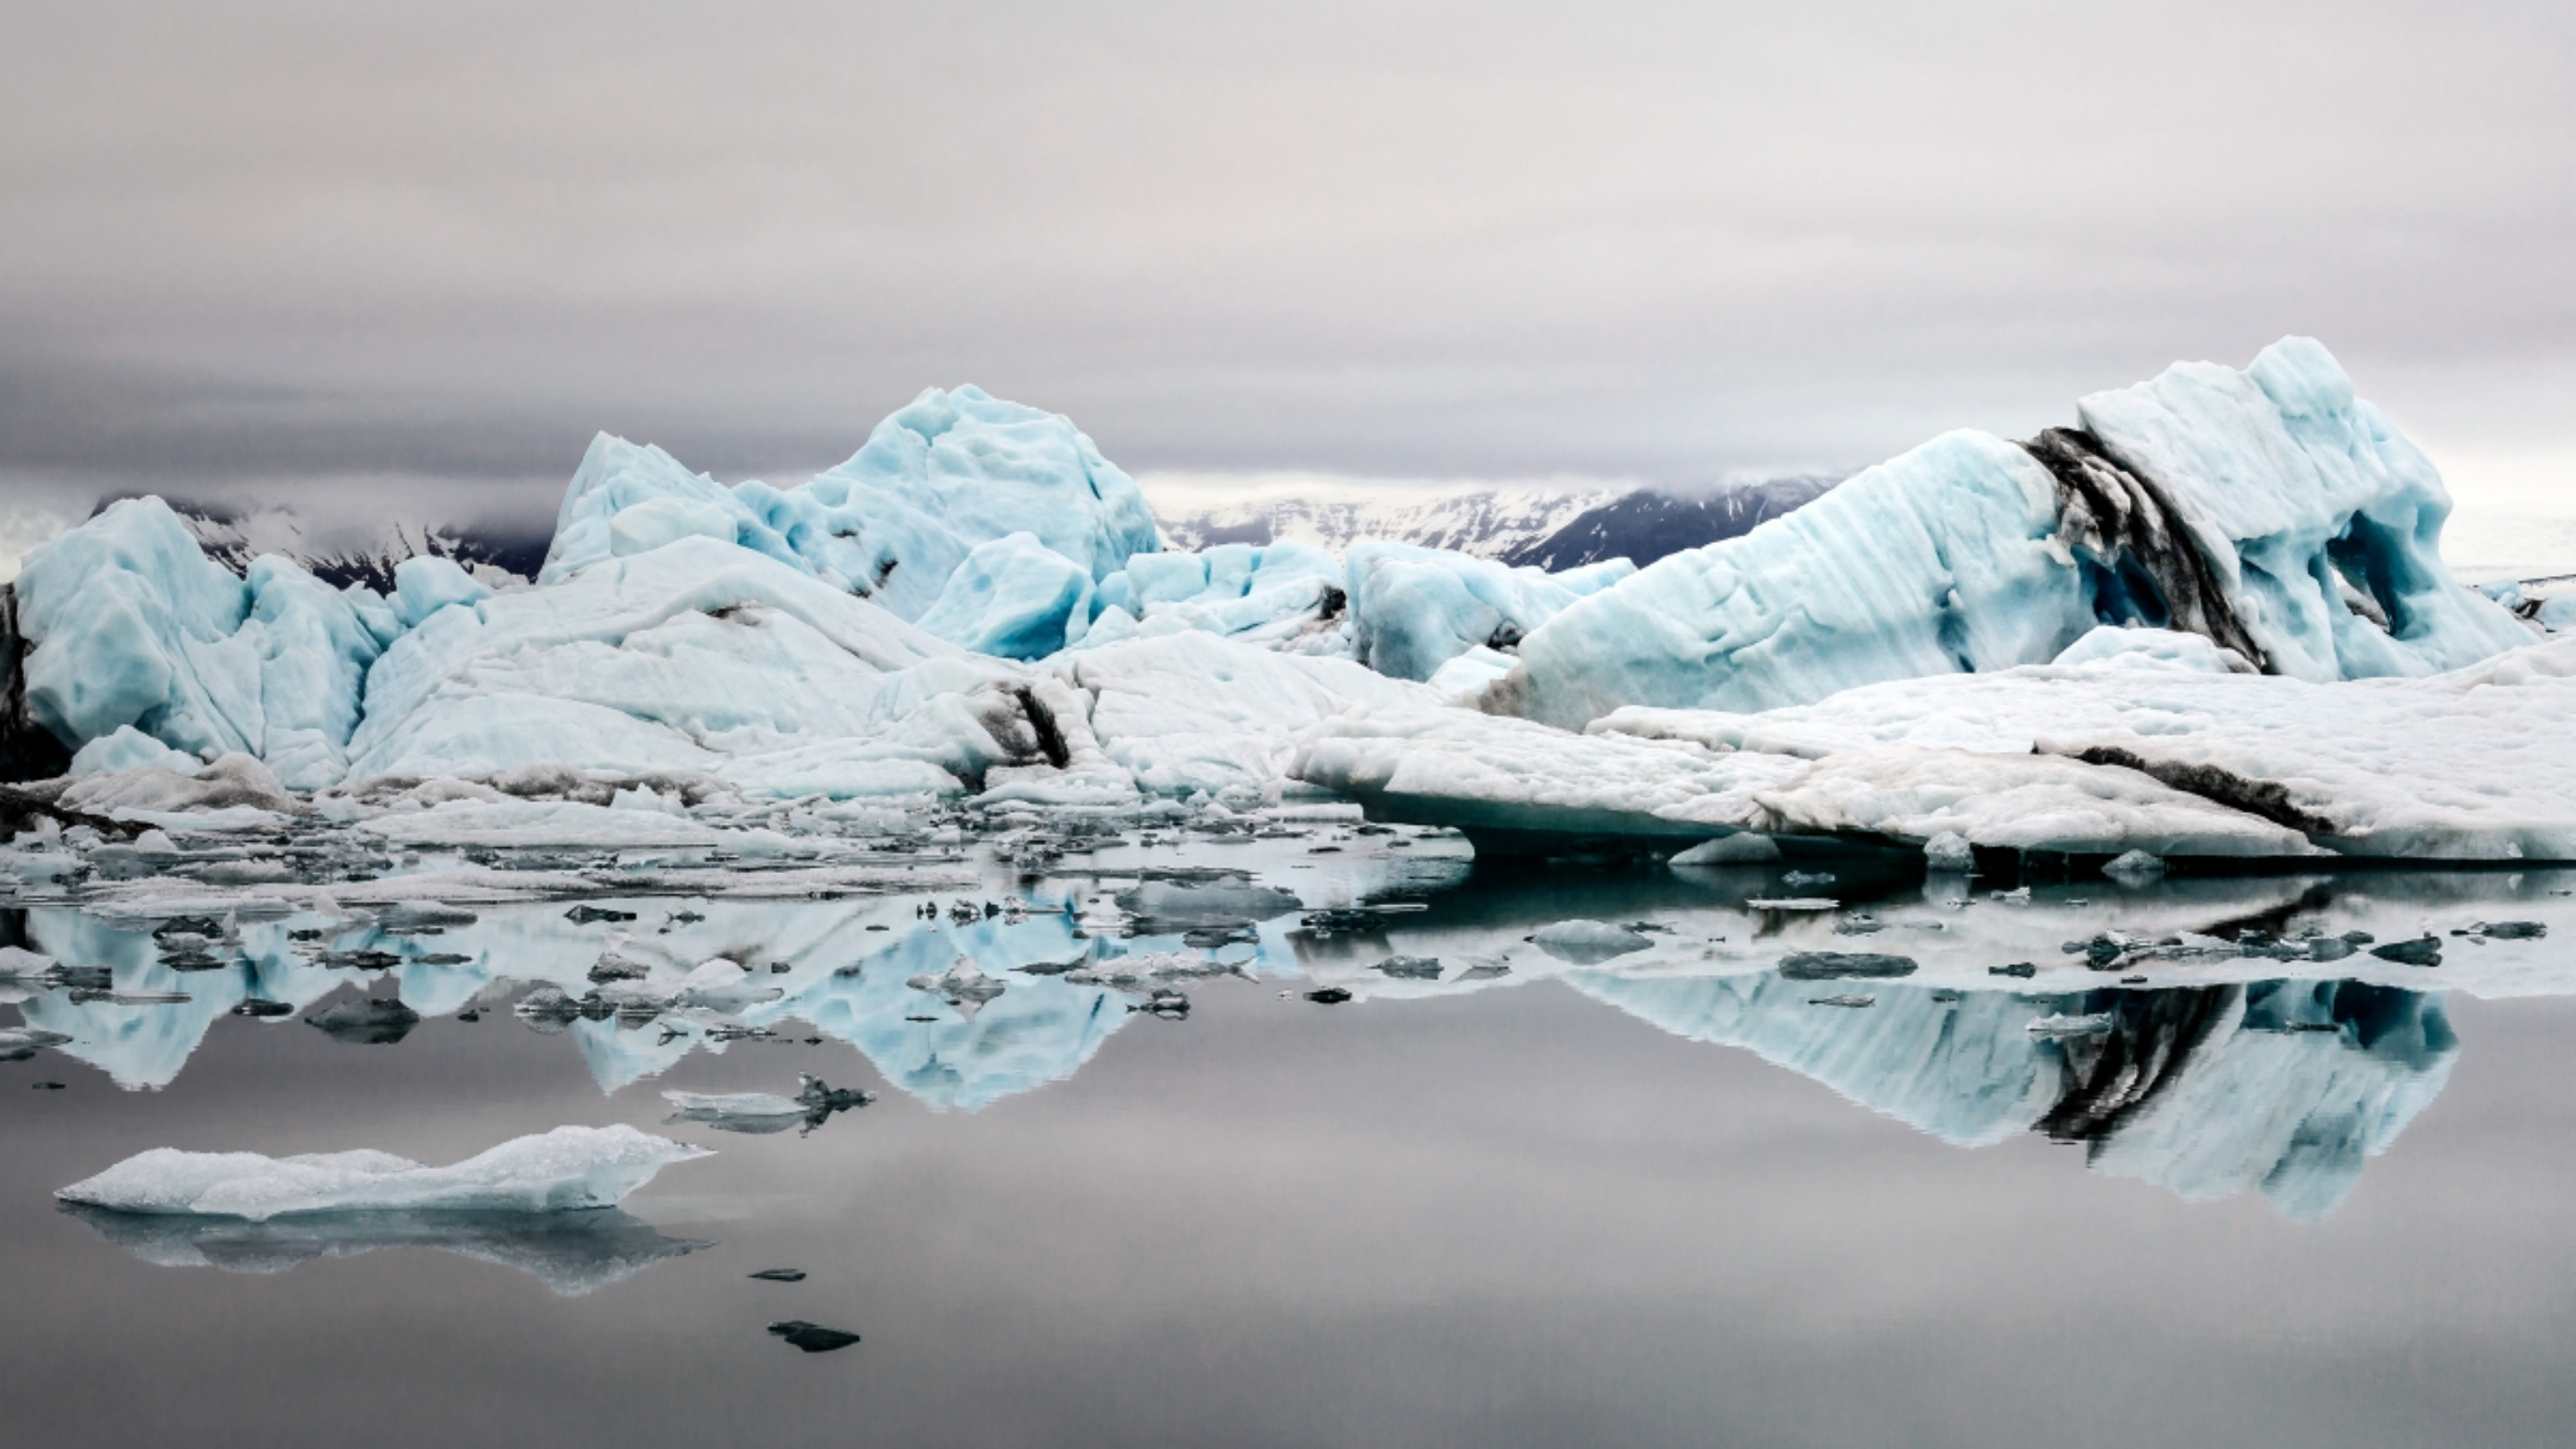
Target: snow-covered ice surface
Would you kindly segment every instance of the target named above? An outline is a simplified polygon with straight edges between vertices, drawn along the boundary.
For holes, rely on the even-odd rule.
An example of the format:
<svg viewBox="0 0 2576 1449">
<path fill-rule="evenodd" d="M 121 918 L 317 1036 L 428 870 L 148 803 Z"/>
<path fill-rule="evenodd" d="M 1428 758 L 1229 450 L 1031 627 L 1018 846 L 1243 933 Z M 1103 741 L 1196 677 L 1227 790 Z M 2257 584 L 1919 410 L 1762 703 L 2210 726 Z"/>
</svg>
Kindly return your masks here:
<svg viewBox="0 0 2576 1449">
<path fill-rule="evenodd" d="M 270 1157 L 249 1152 L 203 1153 L 161 1148 L 136 1155 L 55 1193 L 61 1201 L 120 1212 L 231 1217 L 257 1222 L 285 1215 L 361 1211 L 557 1212 L 614 1206 L 670 1164 L 708 1155 L 708 1151 L 620 1126 L 601 1128 L 565 1126 L 542 1135 L 514 1139 L 461 1162 L 435 1168 L 375 1150 Z"/>
</svg>

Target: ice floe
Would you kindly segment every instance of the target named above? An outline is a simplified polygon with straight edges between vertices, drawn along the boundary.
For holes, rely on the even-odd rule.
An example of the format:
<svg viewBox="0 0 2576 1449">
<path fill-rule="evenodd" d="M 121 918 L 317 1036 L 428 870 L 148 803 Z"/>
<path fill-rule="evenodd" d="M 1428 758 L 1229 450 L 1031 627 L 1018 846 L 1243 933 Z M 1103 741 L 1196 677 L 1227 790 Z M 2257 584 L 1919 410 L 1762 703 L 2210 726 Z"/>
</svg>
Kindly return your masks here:
<svg viewBox="0 0 2576 1449">
<path fill-rule="evenodd" d="M 127 1213 L 214 1216 L 259 1221 L 295 1214 L 371 1211 L 553 1212 L 614 1206 L 670 1164 L 708 1155 L 706 1151 L 618 1125 L 602 1128 L 568 1126 L 506 1142 L 457 1164 L 432 1168 L 392 1154 L 369 1150 L 276 1157 L 247 1152 L 205 1153 L 162 1148 L 141 1153 L 55 1193 L 64 1202 Z"/>
</svg>

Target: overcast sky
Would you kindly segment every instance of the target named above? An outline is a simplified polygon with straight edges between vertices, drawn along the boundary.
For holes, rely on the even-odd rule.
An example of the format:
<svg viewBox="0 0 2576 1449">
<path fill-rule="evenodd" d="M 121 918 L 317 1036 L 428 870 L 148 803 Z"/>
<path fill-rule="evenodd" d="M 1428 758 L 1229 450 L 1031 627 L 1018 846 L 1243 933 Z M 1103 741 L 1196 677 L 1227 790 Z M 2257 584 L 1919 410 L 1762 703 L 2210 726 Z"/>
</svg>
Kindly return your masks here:
<svg viewBox="0 0 2576 1449">
<path fill-rule="evenodd" d="M 318 478 L 413 501 L 447 480 L 549 509 L 594 429 L 661 443 L 717 475 L 791 478 L 850 453 L 875 420 L 926 385 L 966 382 L 1071 415 L 1131 472 L 1300 470 L 1422 478 L 1628 477 L 1673 483 L 1873 462 L 1953 425 L 2024 434 L 2179 357 L 2241 363 L 2284 332 L 2319 336 L 2470 495 L 2576 514 L 2576 15 L 2570 4 L 1560 4 L 1034 5 L 38 3 L 0 11 L 0 478 L 17 490 Z"/>
</svg>

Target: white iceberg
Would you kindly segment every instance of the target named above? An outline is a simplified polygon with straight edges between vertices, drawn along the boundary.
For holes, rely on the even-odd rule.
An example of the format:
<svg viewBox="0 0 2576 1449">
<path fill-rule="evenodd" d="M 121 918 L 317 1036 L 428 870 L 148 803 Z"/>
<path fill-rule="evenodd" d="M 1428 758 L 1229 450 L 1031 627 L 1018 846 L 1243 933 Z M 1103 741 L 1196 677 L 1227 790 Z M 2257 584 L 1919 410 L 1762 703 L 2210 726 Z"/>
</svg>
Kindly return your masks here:
<svg viewBox="0 0 2576 1449">
<path fill-rule="evenodd" d="M 329 1212 L 438 1210 L 546 1212 L 614 1206 L 670 1164 L 712 1154 L 707 1151 L 616 1124 L 607 1128 L 564 1127 L 507 1142 L 457 1164 L 432 1168 L 392 1154 L 368 1150 L 274 1158 L 254 1153 L 201 1153 L 165 1148 L 144 1152 L 55 1193 L 64 1202 L 133 1213 L 218 1216 L 260 1221 L 285 1215 Z"/>
</svg>

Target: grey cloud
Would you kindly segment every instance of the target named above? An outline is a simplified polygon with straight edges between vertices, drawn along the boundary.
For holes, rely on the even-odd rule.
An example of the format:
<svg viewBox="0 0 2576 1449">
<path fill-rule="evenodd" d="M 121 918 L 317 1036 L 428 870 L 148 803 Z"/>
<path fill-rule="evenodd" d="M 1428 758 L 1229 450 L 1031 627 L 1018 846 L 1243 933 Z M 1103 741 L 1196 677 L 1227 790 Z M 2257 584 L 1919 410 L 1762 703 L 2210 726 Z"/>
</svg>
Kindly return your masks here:
<svg viewBox="0 0 2576 1449">
<path fill-rule="evenodd" d="M 565 476 L 594 428 L 651 439 L 726 475 L 828 464 L 920 386 L 968 381 L 1072 414 L 1129 468 L 1324 468 L 1402 474 L 1624 474 L 1682 482 L 1736 470 L 1861 464 L 1953 425 L 2032 429 L 2179 356 L 2238 361 L 2287 331 L 2323 336 L 2401 421 L 2469 439 L 2576 432 L 2555 390 L 2498 385 L 2575 366 L 2576 22 L 2564 6 L 1542 6 L 592 6 L 88 6 L 0 20 L 0 383 L 0 465 L 242 475 L 293 471 Z"/>
</svg>

